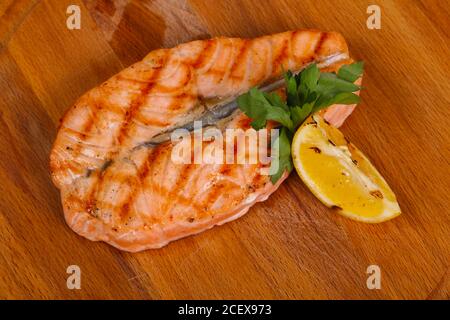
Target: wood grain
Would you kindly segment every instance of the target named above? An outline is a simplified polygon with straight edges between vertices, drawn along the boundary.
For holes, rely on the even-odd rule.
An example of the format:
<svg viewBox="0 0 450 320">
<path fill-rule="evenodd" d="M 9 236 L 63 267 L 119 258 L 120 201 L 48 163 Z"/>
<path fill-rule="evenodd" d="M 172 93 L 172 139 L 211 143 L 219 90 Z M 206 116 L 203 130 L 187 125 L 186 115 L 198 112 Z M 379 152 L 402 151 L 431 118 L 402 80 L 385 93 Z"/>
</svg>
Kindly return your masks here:
<svg viewBox="0 0 450 320">
<path fill-rule="evenodd" d="M 236 298 L 433 299 L 449 299 L 450 293 L 449 137 L 450 101 L 449 1 L 427 0 L 376 1 L 382 9 L 382 30 L 368 30 L 366 8 L 374 1 L 332 0 L 311 1 L 265 0 L 119 1 L 71 0 L 51 1 L 7 0 L 0 3 L 0 151 L 0 298 L 82 298 L 141 298 L 145 299 L 178 298 Z M 343 128 L 346 135 L 370 157 L 396 192 L 404 214 L 393 221 L 377 225 L 367 225 L 348 220 L 328 210 L 313 197 L 294 173 L 269 200 L 252 208 L 243 218 L 193 237 L 178 241 L 162 249 L 135 254 L 123 253 L 103 243 L 94 243 L 76 235 L 65 225 L 58 192 L 49 179 L 48 156 L 61 115 L 84 92 L 158 47 L 170 47 L 184 41 L 220 35 L 250 37 L 297 28 L 313 28 L 339 31 L 347 38 L 353 56 L 366 62 L 362 102 Z M 79 4 L 82 15 L 82 30 L 67 30 L 66 25 L 66 9 L 69 4 Z M 366 268 L 373 263 L 379 265 L 382 272 L 382 290 L 369 290 L 366 286 Z M 80 266 L 82 273 L 82 290 L 69 290 L 66 286 L 66 267 L 73 264 Z"/>
</svg>

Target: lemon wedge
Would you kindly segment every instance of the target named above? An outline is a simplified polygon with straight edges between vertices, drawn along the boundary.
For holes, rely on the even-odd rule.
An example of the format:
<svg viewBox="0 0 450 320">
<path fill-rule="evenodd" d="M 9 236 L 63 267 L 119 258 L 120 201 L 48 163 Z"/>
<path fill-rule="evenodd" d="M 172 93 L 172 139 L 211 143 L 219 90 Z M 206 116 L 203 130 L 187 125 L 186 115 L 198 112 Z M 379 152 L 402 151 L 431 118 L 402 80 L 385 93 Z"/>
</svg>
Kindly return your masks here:
<svg viewBox="0 0 450 320">
<path fill-rule="evenodd" d="M 384 179 L 363 153 L 350 143 L 338 129 L 330 125 L 320 115 L 313 115 L 307 119 L 295 134 L 292 145 L 292 155 L 295 168 L 300 177 L 303 181 L 319 200 L 327 206 L 334 209 L 341 214 L 352 219 L 368 223 L 377 223 L 389 220 L 397 216 L 401 213 L 396 197 Z"/>
</svg>

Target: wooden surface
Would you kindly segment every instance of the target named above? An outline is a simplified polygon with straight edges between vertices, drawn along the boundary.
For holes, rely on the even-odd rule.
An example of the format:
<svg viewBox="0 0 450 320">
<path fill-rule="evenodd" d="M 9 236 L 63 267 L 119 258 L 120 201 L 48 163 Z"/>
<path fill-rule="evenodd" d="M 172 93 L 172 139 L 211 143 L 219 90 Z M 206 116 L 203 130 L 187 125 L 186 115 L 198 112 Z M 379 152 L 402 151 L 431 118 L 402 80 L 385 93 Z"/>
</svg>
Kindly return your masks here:
<svg viewBox="0 0 450 320">
<path fill-rule="evenodd" d="M 257 0 L 127 1 L 60 0 L 56 1 L 0 0 L 0 298 L 139 298 L 150 299 L 173 298 L 363 298 L 415 298 L 448 299 L 450 294 L 450 219 L 449 212 L 450 170 L 449 31 L 449 2 L 444 0 L 401 1 L 305 0 Z M 124 67 L 140 59 L 153 49 L 173 46 L 180 42 L 219 35 L 250 37 L 298 28 L 312 28 L 340 31 L 348 41 L 352 55 L 367 62 L 362 103 L 342 128 L 346 135 L 370 157 L 396 192 L 404 215 L 392 221 L 377 225 L 367 225 L 346 219 L 328 210 L 308 192 L 295 173 L 265 202 L 255 206 L 242 218 L 196 236 L 177 241 L 162 249 L 135 254 L 121 252 L 103 243 L 94 243 L 76 235 L 65 225 L 58 190 L 51 184 L 48 168 L 48 157 L 60 116 L 85 91 L 105 80 Z M 382 9 L 381 30 L 367 30 L 367 6 L 376 1 Z M 81 30 L 67 30 L 66 25 L 66 8 L 70 3 L 81 6 Z M 369 290 L 366 286 L 366 267 L 377 264 L 382 271 L 381 290 Z M 81 269 L 81 290 L 69 290 L 66 286 L 66 267 L 77 264 Z"/>
</svg>

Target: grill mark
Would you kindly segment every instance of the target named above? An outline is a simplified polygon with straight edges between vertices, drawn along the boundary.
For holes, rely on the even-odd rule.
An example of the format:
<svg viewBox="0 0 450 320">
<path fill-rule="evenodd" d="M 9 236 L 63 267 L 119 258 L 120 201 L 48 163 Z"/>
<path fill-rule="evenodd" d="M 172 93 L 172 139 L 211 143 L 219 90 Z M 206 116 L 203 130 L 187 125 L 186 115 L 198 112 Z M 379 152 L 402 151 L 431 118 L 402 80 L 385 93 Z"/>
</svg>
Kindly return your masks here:
<svg viewBox="0 0 450 320">
<path fill-rule="evenodd" d="M 207 206 L 215 202 L 222 193 L 226 192 L 227 182 L 218 183 L 206 200 L 199 204 L 193 203 L 191 197 L 188 198 L 180 194 L 175 194 L 176 190 L 173 189 L 169 190 L 160 186 L 155 190 L 156 194 L 165 195 L 167 200 L 171 203 L 178 203 L 187 206 L 191 206 L 198 213 L 203 213 L 207 211 Z M 137 195 L 134 188 L 130 193 L 130 197 L 123 201 L 121 205 L 116 205 L 101 201 L 94 196 L 91 196 L 90 201 L 85 201 L 85 210 L 93 215 L 97 207 L 108 207 L 108 209 L 119 211 L 119 216 L 123 221 L 128 215 Z M 140 169 L 137 176 L 143 186 L 144 179 L 150 174 L 151 165 L 161 154 L 164 151 L 163 148 L 158 148 L 149 154 L 146 160 Z M 178 190 L 183 189 L 187 183 L 189 175 L 196 166 L 192 164 L 184 167 L 184 169 L 180 174 L 177 182 Z M 249 188 L 255 191 L 264 181 L 263 177 L 257 171 Z M 237 165 L 223 165 L 219 171 L 221 174 L 230 175 L 233 171 L 237 169 Z M 97 191 L 102 187 L 104 174 L 100 176 L 95 191 L 91 194 L 96 195 Z M 124 179 L 118 179 L 124 183 L 129 183 Z M 155 223 L 162 221 L 154 218 Z M 241 198 L 245 197 L 247 193 L 243 193 Z M 107 181 L 114 181 L 113 177 Z M 204 215 L 197 215 L 198 218 Z M 137 185 L 135 182 L 134 187 Z"/>
<path fill-rule="evenodd" d="M 88 120 L 84 123 L 82 128 L 78 131 L 72 129 L 68 127 L 64 127 L 64 130 L 68 132 L 76 137 L 78 141 L 71 144 L 71 156 L 72 160 L 76 159 L 81 153 L 82 149 L 86 142 L 87 138 L 91 137 L 92 129 L 94 125 L 99 120 L 98 113 L 99 111 L 105 109 L 105 103 L 95 98 L 94 103 L 90 104 L 86 103 L 86 107 L 89 108 L 89 115 Z M 107 109 L 108 111 L 121 116 L 124 114 L 123 109 L 117 106 L 112 105 L 108 105 Z M 63 170 L 67 170 L 68 169 L 60 165 L 53 173 L 54 174 Z M 61 120 L 60 129 L 62 124 L 62 120 L 65 116 Z M 77 108 L 77 104 L 73 108 Z M 89 100 L 87 97 L 85 99 Z M 108 153 L 106 156 L 108 156 L 109 152 Z"/>
<path fill-rule="evenodd" d="M 182 65 L 186 68 L 187 72 L 186 73 L 185 79 L 178 85 L 176 87 L 164 85 L 160 83 L 158 83 L 153 80 L 148 82 L 148 84 L 154 83 L 153 84 L 152 92 L 153 91 L 157 92 L 158 95 L 163 95 L 174 96 L 178 95 L 184 92 L 184 88 L 190 83 L 193 77 L 193 72 L 191 68 L 186 64 Z M 183 92 L 179 93 L 178 93 L 181 89 L 182 91 Z"/>
<path fill-rule="evenodd" d="M 265 184 L 266 180 L 267 181 L 265 177 L 268 177 L 260 174 L 261 163 L 260 165 L 259 163 L 256 167 L 255 171 L 256 173 L 252 180 L 251 184 L 249 185 L 249 189 L 253 192 L 254 192 L 260 187 Z"/>
<path fill-rule="evenodd" d="M 119 144 L 122 144 L 123 140 L 122 136 L 125 134 L 128 129 L 129 121 L 133 118 L 134 114 L 143 102 L 143 97 L 150 91 L 154 84 L 152 81 L 158 77 L 162 68 L 158 68 L 155 72 L 152 73 L 148 84 L 142 88 L 140 93 L 137 97 L 131 104 L 132 104 L 126 112 L 125 114 L 125 118 L 120 129 L 118 138 Z M 95 205 L 98 191 L 103 184 L 103 178 L 105 175 L 107 170 L 103 170 L 100 174 L 99 178 L 94 184 L 86 202 L 86 211 L 89 212 L 89 209 L 92 210 L 92 206 Z M 167 60 L 168 53 L 166 51 L 161 60 L 163 61 L 162 64 Z"/>
<path fill-rule="evenodd" d="M 216 69 L 209 69 L 206 73 L 209 75 L 216 76 L 214 77 L 219 77 L 219 78 L 223 76 L 225 72 L 224 70 Z M 240 76 L 232 76 L 230 73 L 229 77 L 235 79 L 241 79 L 244 77 Z M 222 79 L 219 79 L 219 83 L 220 81 Z"/>
<path fill-rule="evenodd" d="M 136 183 L 132 183 L 133 180 L 127 178 L 126 183 L 131 184 L 131 189 L 129 193 L 130 195 L 131 193 L 131 198 L 129 197 L 124 201 L 120 207 L 118 215 L 120 221 L 124 221 L 127 216 L 128 216 L 130 209 L 130 205 L 132 205 L 132 202 L 131 202 L 134 198 L 135 193 L 136 195 Z"/>
<path fill-rule="evenodd" d="M 211 56 L 211 52 L 212 52 L 214 48 L 214 44 L 216 44 L 216 40 L 212 39 L 208 39 L 206 44 L 205 47 L 200 54 L 196 61 L 191 64 L 191 66 L 195 69 L 200 69 L 200 68 L 205 61 L 207 57 Z"/>
<path fill-rule="evenodd" d="M 241 47 L 230 69 L 229 76 L 230 77 L 234 79 L 236 78 L 236 76 L 233 76 L 233 72 L 236 70 L 240 63 L 243 58 L 248 50 L 250 44 L 250 40 L 246 39 L 244 39 Z M 239 78 L 242 78 L 242 76 L 237 77 Z"/>
<path fill-rule="evenodd" d="M 86 134 L 79 131 L 73 129 L 69 127 L 63 127 L 62 130 L 63 130 L 68 134 L 74 136 L 78 138 L 81 138 L 82 136 L 86 137 Z M 79 143 L 80 142 L 75 142 L 71 148 L 72 151 L 76 149 L 73 147 Z"/>
<path fill-rule="evenodd" d="M 293 30 L 295 31 L 291 32 L 291 36 L 290 39 L 292 45 L 294 39 L 300 32 L 300 30 Z"/>
<path fill-rule="evenodd" d="M 90 218 L 102 219 L 98 215 L 98 209 L 96 211 L 95 208 L 101 208 L 106 211 L 113 212 L 119 210 L 124 206 L 129 206 L 129 204 L 119 205 L 113 203 L 102 201 L 96 198 L 95 205 L 91 206 L 91 212 L 88 213 Z M 71 194 L 64 200 L 65 208 L 66 206 L 69 210 L 86 211 L 86 201 L 84 201 L 75 195 Z M 111 226 L 117 231 L 118 227 Z"/>
<path fill-rule="evenodd" d="M 205 213 L 210 209 L 209 207 L 215 203 L 219 197 L 223 194 L 227 194 L 227 191 L 235 188 L 235 185 L 230 183 L 226 181 L 221 182 L 217 183 L 208 195 L 206 199 L 202 202 L 201 207 L 202 210 L 200 211 Z M 237 198 L 233 201 L 240 201 L 248 196 L 248 191 L 254 192 L 258 189 L 261 184 L 263 184 L 264 177 L 260 174 L 258 170 L 261 167 L 259 163 L 255 168 L 256 173 L 250 185 L 247 185 L 247 188 L 240 194 L 239 198 Z M 237 164 L 232 165 L 223 165 L 219 171 L 223 175 L 231 176 L 239 169 Z M 201 215 L 199 217 L 201 218 L 205 215 Z"/>
<path fill-rule="evenodd" d="M 230 79 L 237 82 L 242 81 L 244 80 L 244 76 L 238 75 L 231 75 L 230 73 L 229 78 Z"/>
<path fill-rule="evenodd" d="M 189 92 L 184 91 L 178 94 L 174 97 L 172 99 L 170 103 L 167 107 L 167 110 L 173 111 L 178 110 L 183 106 L 184 106 L 191 100 L 196 100 L 197 96 Z M 188 74 L 181 87 L 187 87 L 192 81 L 193 77 L 193 73 L 192 69 L 188 68 Z M 169 126 L 170 123 L 165 124 Z"/>
<path fill-rule="evenodd" d="M 172 205 L 178 201 L 181 197 L 182 196 L 178 193 L 175 192 L 180 191 L 186 186 L 188 179 L 188 175 L 192 172 L 195 167 L 195 165 L 191 163 L 192 164 L 183 165 L 182 169 L 179 173 L 178 178 L 175 184 L 177 187 L 176 189 L 168 190 L 166 197 L 167 201 L 171 203 Z M 166 209 L 168 212 L 171 208 L 172 207 L 168 206 L 167 205 Z M 194 203 L 191 204 L 194 205 Z"/>
<path fill-rule="evenodd" d="M 207 197 L 200 205 L 201 211 L 199 212 L 203 212 L 207 211 L 210 205 L 214 204 L 221 194 L 226 192 L 225 188 L 226 188 L 228 182 L 221 182 L 216 184 Z M 238 170 L 238 165 L 234 164 L 224 164 L 220 167 L 219 172 L 220 174 L 230 176 Z M 251 122 L 251 119 L 247 117 L 244 117 L 238 121 L 242 128 L 250 127 L 249 123 Z M 233 149 L 234 155 L 233 154 L 235 161 L 237 157 L 237 137 L 234 137 Z M 255 170 L 259 169 L 262 165 L 258 164 Z M 242 193 L 242 198 L 246 197 L 246 193 Z M 259 172 L 255 174 L 261 176 Z M 229 186 L 229 188 L 234 188 L 234 184 L 233 187 Z M 248 157 L 248 153 L 244 156 Z"/>
<path fill-rule="evenodd" d="M 236 185 L 227 181 L 222 181 L 217 183 L 208 195 L 204 201 L 202 201 L 201 206 L 203 215 L 200 215 L 200 218 L 206 216 L 207 212 L 210 208 L 218 199 L 222 194 L 227 194 L 229 190 L 235 189 Z M 222 176 L 232 176 L 240 169 L 240 165 L 234 164 L 225 164 L 220 167 L 219 172 Z M 245 192 L 240 193 L 240 199 L 234 199 L 240 201 L 248 195 L 245 189 Z"/>
<path fill-rule="evenodd" d="M 121 211 L 122 209 L 121 216 L 122 220 L 126 220 L 127 212 L 136 199 L 134 197 L 131 201 L 125 201 L 120 205 L 95 199 L 95 202 L 91 203 L 90 209 L 91 213 L 91 217 L 95 217 L 93 213 L 95 208 L 100 208 L 105 209 L 111 211 Z M 66 203 L 71 203 L 66 206 L 70 209 L 76 206 L 82 210 L 86 210 L 87 206 L 87 202 L 81 199 L 73 194 L 66 198 Z M 180 204 L 187 206 L 191 206 L 195 210 L 199 212 L 203 209 L 199 204 L 192 203 L 192 199 L 181 195 L 178 195 L 175 201 Z M 168 193 L 170 191 L 163 187 L 161 187 L 153 191 L 159 195 Z M 152 216 L 152 222 L 157 223 L 162 221 L 162 219 L 156 219 Z M 140 212 L 136 212 L 137 214 Z"/>
<path fill-rule="evenodd" d="M 97 101 L 96 103 L 87 105 L 87 108 L 89 108 L 89 115 L 87 121 L 83 125 L 83 126 L 79 132 L 69 128 L 64 128 L 73 133 L 78 137 L 78 141 L 71 146 L 72 150 L 71 156 L 73 160 L 80 155 L 82 147 L 86 140 L 86 138 L 90 136 L 93 125 L 95 119 L 98 119 L 97 115 L 96 115 L 99 103 Z"/>
<path fill-rule="evenodd" d="M 300 60 L 301 61 L 302 61 L 301 57 L 298 59 L 293 51 L 293 46 L 295 38 L 299 32 L 299 30 L 296 30 L 291 33 L 290 42 L 290 56 L 296 63 Z"/>
<path fill-rule="evenodd" d="M 131 104 L 125 114 L 125 118 L 121 126 L 117 139 L 120 145 L 124 142 L 125 137 L 129 129 L 131 121 L 135 116 L 144 102 L 147 95 L 152 89 L 155 85 L 155 81 L 159 76 L 161 72 L 162 67 L 157 69 L 152 73 L 148 83 L 142 88 L 140 92 L 136 98 Z M 162 66 L 168 60 L 170 53 L 166 51 L 161 59 L 162 61 Z"/>
<path fill-rule="evenodd" d="M 383 195 L 381 191 L 379 190 L 372 190 L 374 191 L 370 191 L 370 195 L 371 195 L 376 198 L 383 199 Z"/>
<path fill-rule="evenodd" d="M 314 50 L 314 55 L 317 56 L 322 48 L 323 43 L 325 42 L 328 37 L 328 33 L 321 32 L 320 38 L 316 45 L 316 48 Z"/>
<path fill-rule="evenodd" d="M 66 162 L 65 164 L 69 170 L 73 171 L 74 172 L 80 172 L 80 174 L 82 170 L 80 170 L 80 166 L 78 165 L 73 164 L 70 162 Z"/>
<path fill-rule="evenodd" d="M 84 133 L 85 131 L 84 138 L 90 133 L 91 133 L 92 129 L 93 128 L 95 123 L 98 121 L 97 112 L 101 112 L 100 111 L 103 107 L 104 106 L 100 103 L 97 102 L 92 105 L 89 105 L 89 110 L 90 116 L 89 114 L 89 119 L 88 123 L 83 131 Z"/>
<path fill-rule="evenodd" d="M 168 212 L 171 207 L 176 203 L 186 206 L 191 206 L 194 210 L 199 211 L 201 210 L 200 206 L 192 201 L 192 197 L 186 197 L 179 193 L 175 193 L 179 190 L 183 189 L 186 184 L 188 180 L 189 175 L 196 166 L 197 165 L 191 164 L 183 167 L 183 171 L 180 172 L 179 177 L 175 183 L 177 189 L 171 188 L 169 189 L 158 184 L 156 188 L 151 191 L 163 196 L 167 200 L 163 205 L 161 210 L 161 214 Z M 162 215 L 159 221 L 163 221 L 163 217 Z M 184 183 L 180 183 L 181 180 Z"/>
<path fill-rule="evenodd" d="M 162 68 L 157 68 L 156 71 L 151 74 L 149 81 L 141 90 L 136 99 L 132 102 L 130 107 L 125 113 L 125 118 L 122 124 L 120 129 L 118 138 L 119 144 L 122 144 L 123 140 L 122 136 L 125 134 L 128 129 L 129 122 L 133 119 L 134 114 L 143 102 L 144 101 L 143 97 L 150 91 L 154 84 L 153 82 L 159 75 Z M 88 124 L 85 123 L 85 127 L 82 131 L 86 133 L 80 133 L 80 140 L 77 144 L 77 148 L 73 148 L 72 155 L 72 159 L 74 159 L 80 154 L 81 150 L 81 146 L 89 134 L 93 124 L 93 122 L 88 120 Z M 88 204 L 91 204 L 96 193 L 90 194 L 88 200 Z M 167 59 L 168 54 L 167 51 L 161 59 L 163 65 Z M 93 189 L 98 190 L 98 182 L 102 183 L 103 178 L 94 185 Z M 109 152 L 107 156 L 112 156 L 116 153 L 111 154 Z M 91 110 L 91 114 L 95 114 L 95 112 Z M 98 102 L 93 104 L 96 107 Z M 92 119 L 89 117 L 91 121 Z"/>
<path fill-rule="evenodd" d="M 205 212 L 206 208 L 203 206 L 203 202 L 198 203 L 198 200 L 193 200 L 197 198 L 198 192 L 193 195 L 187 198 L 185 196 L 181 195 L 177 195 L 176 201 L 182 203 L 183 205 L 190 206 L 195 210 L 193 216 L 200 216 L 199 213 Z M 200 174 L 197 174 L 192 183 L 194 185 L 195 185 L 200 177 Z M 183 187 L 184 188 L 186 184 L 186 182 Z M 188 179 L 186 179 L 187 183 Z M 188 200 L 187 202 L 185 201 Z"/>
<path fill-rule="evenodd" d="M 193 100 L 197 98 L 197 95 L 194 94 L 189 92 L 185 92 L 181 93 L 174 98 L 177 99 L 186 99 Z"/>
<path fill-rule="evenodd" d="M 132 119 L 136 121 L 137 121 L 146 126 L 151 126 L 164 127 L 170 125 L 170 122 L 165 121 L 154 118 L 147 118 L 140 114 L 138 114 Z"/>
<path fill-rule="evenodd" d="M 308 148 L 312 150 L 316 153 L 319 154 L 321 153 L 321 149 L 317 147 L 313 146 L 313 147 Z"/>
<path fill-rule="evenodd" d="M 271 73 L 268 73 L 268 67 L 269 63 L 267 63 L 268 59 L 265 55 L 260 55 L 256 49 L 252 48 L 249 55 L 249 59 L 251 63 L 250 65 L 250 69 L 252 68 L 255 63 L 255 56 L 257 56 L 263 61 L 259 61 L 259 64 L 264 65 L 265 65 L 265 67 L 263 71 L 258 73 L 257 75 L 249 75 L 248 79 L 250 84 L 251 84 L 255 85 L 259 83 L 263 83 L 267 81 L 268 77 L 270 77 Z"/>
<path fill-rule="evenodd" d="M 150 170 L 150 164 L 161 154 L 162 148 L 158 147 L 152 150 L 148 155 L 146 159 L 139 169 L 137 173 L 137 178 L 139 183 L 134 183 L 130 193 L 126 199 L 123 203 L 119 211 L 119 216 L 122 221 L 129 215 L 130 207 L 133 204 L 138 193 L 136 189 L 137 185 L 143 186 L 143 182 L 149 174 Z"/>
<path fill-rule="evenodd" d="M 138 178 L 142 184 L 144 182 L 150 171 L 150 164 L 156 159 L 157 155 L 161 154 L 162 148 L 160 147 L 156 147 L 153 151 L 149 153 L 147 157 L 142 166 L 141 170 L 139 170 L 138 174 Z"/>
<path fill-rule="evenodd" d="M 294 57 L 293 50 L 293 40 L 296 33 L 297 32 L 291 32 L 289 37 L 288 40 L 287 45 L 287 49 L 285 50 L 289 49 L 289 51 L 287 55 L 286 55 L 288 67 L 287 65 L 286 68 L 289 68 L 289 61 Z"/>
<path fill-rule="evenodd" d="M 208 75 L 213 75 L 219 79 L 211 79 L 211 81 L 213 81 L 217 84 L 221 84 L 226 75 L 228 70 L 227 66 L 221 66 L 218 68 L 213 64 L 210 69 L 205 73 Z M 229 51 L 226 57 L 229 65 L 229 61 L 233 58 L 233 42 L 229 41 L 227 42 L 229 43 L 222 45 L 224 46 L 223 51 L 225 52 Z M 213 68 L 216 67 L 215 69 Z"/>
<path fill-rule="evenodd" d="M 194 203 L 193 203 L 191 198 L 187 198 L 179 194 L 174 195 L 174 192 L 185 187 L 178 182 L 184 177 L 184 186 L 187 181 L 187 177 L 190 171 L 190 168 L 186 168 L 180 175 L 180 177 L 176 183 L 177 189 L 173 189 L 169 190 L 160 185 L 153 185 L 156 187 L 152 191 L 159 195 L 165 195 L 165 198 L 172 203 L 179 203 L 184 205 L 188 205 L 192 206 L 195 210 L 199 210 L 199 207 Z M 142 169 L 138 174 L 138 178 L 143 188 L 146 188 L 145 182 L 146 176 L 147 178 L 151 171 L 151 164 L 166 151 L 162 148 L 158 148 L 153 151 L 145 161 L 145 165 Z M 135 199 L 135 195 L 127 202 L 132 203 Z M 126 207 L 122 209 L 124 210 L 130 209 Z M 165 208 L 167 211 L 167 204 L 166 202 Z M 122 215 L 125 213 L 122 211 Z M 156 219 L 153 220 L 157 221 Z"/>
<path fill-rule="evenodd" d="M 305 57 L 302 61 L 303 65 L 311 63 L 314 61 L 314 55 L 309 55 L 311 56 Z"/>
<path fill-rule="evenodd" d="M 284 38 L 282 48 L 279 54 L 277 55 L 273 61 L 272 68 L 272 73 L 275 74 L 278 72 L 277 70 L 279 66 L 281 66 L 284 59 L 285 59 L 287 50 L 288 48 L 288 44 L 289 40 Z"/>
<path fill-rule="evenodd" d="M 194 101 L 197 100 L 197 96 L 194 95 L 189 93 L 182 93 L 173 99 L 172 103 L 168 106 L 168 110 L 172 111 L 176 111 L 181 109 L 182 107 L 186 107 L 186 106 L 190 101 Z"/>
<path fill-rule="evenodd" d="M 81 175 L 84 170 L 84 168 L 80 167 L 81 166 L 77 164 L 70 161 L 64 160 L 64 162 L 58 162 L 52 169 L 52 175 L 53 175 L 57 172 L 62 171 L 64 168 L 64 171 L 71 171 L 72 173 L 79 174 Z"/>
<path fill-rule="evenodd" d="M 123 108 L 117 105 L 109 104 L 107 108 L 108 112 L 118 116 L 123 117 L 123 116 L 125 113 Z"/>
<path fill-rule="evenodd" d="M 120 73 L 116 75 L 116 80 L 121 81 L 133 83 L 137 83 L 142 85 L 146 85 L 151 83 L 153 82 L 151 78 L 147 79 L 139 79 L 126 77 Z M 155 66 L 157 67 L 152 67 L 151 70 L 156 70 L 164 68 L 161 66 Z M 153 71 L 152 74 L 154 73 Z M 104 83 L 103 85 L 105 85 Z"/>
<path fill-rule="evenodd" d="M 208 211 L 210 205 L 211 205 L 217 200 L 220 195 L 219 191 L 223 189 L 225 186 L 225 182 L 220 182 L 218 183 L 214 183 L 212 188 L 210 190 L 205 199 L 201 202 L 199 206 L 200 208 L 199 212 L 204 212 Z M 232 165 L 230 165 L 222 164 L 218 171 L 220 175 L 225 175 L 230 173 Z M 203 215 L 199 215 L 200 218 Z"/>
<path fill-rule="evenodd" d="M 241 119 L 239 119 L 237 126 L 239 128 L 245 130 L 245 129 L 249 129 L 251 126 L 252 119 L 245 115 L 243 115 Z"/>
<path fill-rule="evenodd" d="M 193 72 L 191 68 L 187 67 L 188 72 L 187 73 L 186 78 L 183 82 L 180 87 L 182 87 L 182 88 L 188 85 L 191 81 L 193 77 Z"/>
<path fill-rule="evenodd" d="M 98 177 L 93 184 L 91 188 L 91 190 L 84 201 L 85 207 L 85 211 L 92 216 L 96 217 L 97 199 L 96 200 L 98 192 L 98 191 L 103 184 L 103 180 L 107 170 L 105 170 L 99 173 Z"/>
<path fill-rule="evenodd" d="M 183 191 L 189 179 L 188 178 L 191 173 L 195 169 L 199 167 L 197 164 L 193 164 L 194 160 L 194 155 L 191 151 L 191 164 L 185 165 L 182 170 L 179 174 L 179 178 L 177 180 L 175 184 L 178 190 Z M 190 197 L 187 204 L 194 208 L 197 212 L 201 212 L 205 211 L 201 204 L 193 201 L 196 197 L 197 193 L 195 195 Z M 186 198 L 180 193 L 174 194 L 173 189 L 165 196 L 169 201 L 174 198 L 173 202 L 179 202 Z M 202 150 L 213 141 L 208 141 L 203 143 Z M 192 183 L 195 184 L 200 176 L 198 174 Z M 166 210 L 172 208 L 166 205 Z M 182 203 L 185 204 L 187 203 Z"/>
<path fill-rule="evenodd" d="M 141 179 L 144 190 L 146 202 L 147 200 L 147 188 L 151 186 L 151 193 L 155 193 L 160 196 L 163 196 L 167 191 L 162 185 L 163 181 L 158 185 L 156 185 L 156 189 L 152 184 L 155 180 L 153 179 L 151 180 L 151 184 L 149 185 L 146 184 L 145 178 L 143 178 Z M 161 170 L 163 170 L 163 174 L 166 171 L 168 167 L 169 159 L 165 159 L 164 164 Z M 166 205 L 166 202 L 160 201 L 160 204 L 158 210 L 164 213 L 164 209 Z M 149 173 L 151 162 L 147 162 L 147 174 Z M 152 215 L 152 219 L 153 223 L 159 221 L 154 217 Z M 166 149 L 165 150 L 165 151 L 170 152 L 170 147 Z"/>
<path fill-rule="evenodd" d="M 189 81 L 185 81 L 177 87 L 171 87 L 156 83 L 154 83 L 153 89 L 151 90 L 158 93 L 154 95 L 149 94 L 148 97 L 159 96 L 164 96 L 171 97 L 176 96 L 181 94 L 185 91 L 184 87 L 189 84 Z"/>
<path fill-rule="evenodd" d="M 211 205 L 215 203 L 220 196 L 222 194 L 226 192 L 224 190 L 227 182 L 221 181 L 223 182 L 216 183 L 212 189 L 210 191 L 207 196 L 201 203 L 200 208 L 201 208 L 200 213 L 204 213 L 197 216 L 200 218 L 206 215 L 206 214 L 210 208 Z"/>
</svg>

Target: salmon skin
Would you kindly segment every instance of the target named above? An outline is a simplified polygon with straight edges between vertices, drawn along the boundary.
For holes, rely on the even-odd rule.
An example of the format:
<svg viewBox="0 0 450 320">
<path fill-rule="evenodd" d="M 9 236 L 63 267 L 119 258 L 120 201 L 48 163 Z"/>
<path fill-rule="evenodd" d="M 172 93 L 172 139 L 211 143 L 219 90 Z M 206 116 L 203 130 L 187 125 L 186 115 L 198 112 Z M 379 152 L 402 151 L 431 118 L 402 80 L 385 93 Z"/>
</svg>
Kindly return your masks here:
<svg viewBox="0 0 450 320">
<path fill-rule="evenodd" d="M 171 161 L 171 153 L 178 142 L 166 141 L 156 144 L 149 143 L 154 138 L 202 117 L 212 110 L 221 110 L 225 104 L 255 86 L 269 85 L 280 79 L 284 70 L 300 70 L 315 61 L 322 70 L 336 71 L 341 65 L 351 63 L 345 39 L 338 33 L 313 30 L 297 30 L 252 39 L 218 38 L 189 42 L 170 49 L 161 49 L 150 52 L 143 60 L 130 66 L 81 97 L 63 116 L 50 156 L 50 165 L 53 182 L 60 190 L 66 222 L 77 233 L 93 241 L 104 241 L 122 250 L 134 252 L 152 248 L 159 248 L 174 240 L 197 233 L 240 217 L 256 202 L 267 200 L 287 176 L 287 172 L 274 186 L 270 181 L 270 177 L 260 172 L 268 164 L 179 164 Z M 231 115 L 226 111 L 227 120 L 219 129 L 249 129 L 251 120 L 238 110 L 232 110 Z M 324 111 L 324 117 L 333 124 L 340 125 L 355 107 L 335 105 Z"/>
</svg>

